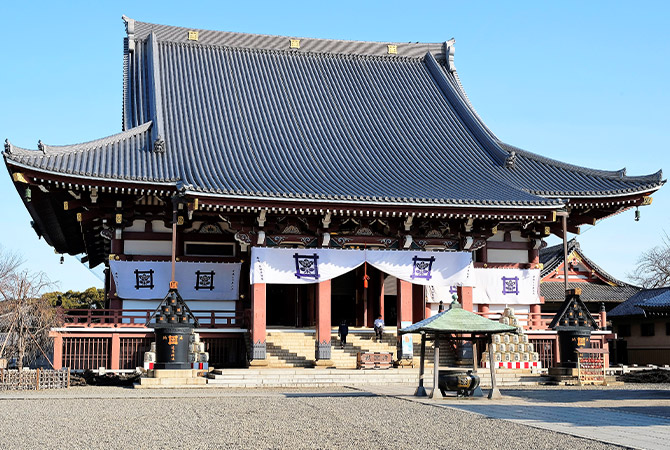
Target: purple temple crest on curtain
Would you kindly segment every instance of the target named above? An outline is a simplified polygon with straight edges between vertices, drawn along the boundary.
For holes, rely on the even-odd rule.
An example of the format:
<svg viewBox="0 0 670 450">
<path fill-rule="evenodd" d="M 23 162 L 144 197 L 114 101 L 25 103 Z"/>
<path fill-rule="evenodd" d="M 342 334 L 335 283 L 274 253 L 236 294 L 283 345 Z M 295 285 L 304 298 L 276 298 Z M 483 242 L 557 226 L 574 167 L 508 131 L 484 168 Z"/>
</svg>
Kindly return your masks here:
<svg viewBox="0 0 670 450">
<path fill-rule="evenodd" d="M 517 277 L 511 277 L 509 278 L 505 277 L 501 277 L 503 284 L 503 288 L 502 293 L 503 295 L 512 294 L 519 295 L 519 288 L 518 284 L 519 278 Z"/>
<path fill-rule="evenodd" d="M 429 280 L 433 277 L 431 275 L 432 265 L 435 260 L 435 257 L 425 258 L 421 258 L 416 256 L 412 258 L 413 264 L 413 272 L 410 277 L 411 279 L 420 278 Z"/>
<path fill-rule="evenodd" d="M 298 279 L 305 278 L 319 279 L 318 266 L 318 254 L 306 255 L 301 255 L 295 252 L 294 256 L 296 269 L 295 275 Z"/>
<path fill-rule="evenodd" d="M 136 282 L 135 289 L 138 290 L 141 288 L 154 289 L 153 277 L 154 271 L 153 269 L 149 270 L 143 271 L 137 269 L 134 271 L 136 278 Z"/>
<path fill-rule="evenodd" d="M 215 272 L 213 271 L 205 271 L 207 272 L 196 271 L 196 283 L 195 288 L 196 290 L 205 289 L 214 290 L 214 281 L 213 283 Z"/>
<path fill-rule="evenodd" d="M 449 291 L 450 294 L 454 294 L 458 292 L 458 290 L 456 286 L 450 286 Z"/>
</svg>

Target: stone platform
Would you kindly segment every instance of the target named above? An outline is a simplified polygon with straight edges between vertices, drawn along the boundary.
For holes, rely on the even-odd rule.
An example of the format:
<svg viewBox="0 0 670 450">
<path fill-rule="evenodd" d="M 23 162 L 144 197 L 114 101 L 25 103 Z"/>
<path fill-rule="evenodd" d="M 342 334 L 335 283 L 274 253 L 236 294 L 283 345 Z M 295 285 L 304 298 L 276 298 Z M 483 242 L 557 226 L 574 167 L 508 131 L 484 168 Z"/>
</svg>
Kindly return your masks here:
<svg viewBox="0 0 670 450">
<path fill-rule="evenodd" d="M 206 386 L 207 382 L 206 378 L 200 375 L 203 371 L 195 370 L 179 370 L 157 369 L 148 371 L 147 376 L 141 377 L 139 383 L 134 383 L 134 388 L 178 388 L 201 387 Z"/>
</svg>

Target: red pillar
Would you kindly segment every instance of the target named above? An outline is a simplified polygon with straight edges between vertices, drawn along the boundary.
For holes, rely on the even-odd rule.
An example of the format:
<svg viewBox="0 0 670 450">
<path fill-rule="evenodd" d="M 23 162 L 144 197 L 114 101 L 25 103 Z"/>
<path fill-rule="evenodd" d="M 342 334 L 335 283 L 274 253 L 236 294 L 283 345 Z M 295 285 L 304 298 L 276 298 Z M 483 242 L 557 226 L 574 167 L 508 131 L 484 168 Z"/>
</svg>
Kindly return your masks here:
<svg viewBox="0 0 670 450">
<path fill-rule="evenodd" d="M 457 289 L 457 293 L 463 309 L 469 311 L 473 312 L 473 288 L 469 286 L 458 286 Z"/>
<path fill-rule="evenodd" d="M 404 326 L 412 325 L 412 293 L 413 292 L 412 283 L 398 279 L 397 282 L 397 329 L 399 330 Z M 403 351 L 402 339 L 411 339 L 411 336 L 402 336 L 398 335 L 397 354 L 399 360 L 413 357 L 413 353 Z"/>
<path fill-rule="evenodd" d="M 488 304 L 480 304 L 479 307 L 479 312 L 483 314 L 484 317 L 488 317 L 484 314 L 488 314 L 490 310 L 490 309 Z"/>
<path fill-rule="evenodd" d="M 266 356 L 266 283 L 257 283 L 252 286 L 252 328 L 251 332 L 252 342 L 252 349 L 251 360 L 265 360 Z"/>
<path fill-rule="evenodd" d="M 117 332 L 112 334 L 111 342 L 110 369 L 116 371 L 120 369 L 120 336 Z"/>
<path fill-rule="evenodd" d="M 53 367 L 56 371 L 62 369 L 63 349 L 63 337 L 61 333 L 57 332 L 52 335 L 54 339 Z"/>
<path fill-rule="evenodd" d="M 385 276 L 383 272 L 379 272 L 379 315 L 381 315 L 383 320 L 385 319 L 385 295 L 384 282 Z"/>
<path fill-rule="evenodd" d="M 331 321 L 331 280 L 319 282 L 317 286 L 316 305 L 316 340 L 315 359 L 318 361 L 329 361 L 331 358 L 331 332 L 332 328 Z"/>
<path fill-rule="evenodd" d="M 534 304 L 530 306 L 530 316 L 528 322 L 529 329 L 532 325 L 532 329 L 541 329 L 541 304 Z"/>
</svg>

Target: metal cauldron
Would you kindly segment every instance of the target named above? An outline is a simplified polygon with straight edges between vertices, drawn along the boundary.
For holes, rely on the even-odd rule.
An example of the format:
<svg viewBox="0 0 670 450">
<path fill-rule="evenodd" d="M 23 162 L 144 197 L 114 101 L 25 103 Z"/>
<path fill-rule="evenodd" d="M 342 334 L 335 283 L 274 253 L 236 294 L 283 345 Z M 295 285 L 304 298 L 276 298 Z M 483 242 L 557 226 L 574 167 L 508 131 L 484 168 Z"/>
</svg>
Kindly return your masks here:
<svg viewBox="0 0 670 450">
<path fill-rule="evenodd" d="M 446 391 L 456 391 L 458 397 L 468 397 L 473 396 L 474 392 L 480 384 L 480 377 L 472 372 L 472 370 L 468 370 L 467 373 L 456 371 L 440 371 L 438 382 L 438 386 L 443 396 L 446 396 Z"/>
</svg>

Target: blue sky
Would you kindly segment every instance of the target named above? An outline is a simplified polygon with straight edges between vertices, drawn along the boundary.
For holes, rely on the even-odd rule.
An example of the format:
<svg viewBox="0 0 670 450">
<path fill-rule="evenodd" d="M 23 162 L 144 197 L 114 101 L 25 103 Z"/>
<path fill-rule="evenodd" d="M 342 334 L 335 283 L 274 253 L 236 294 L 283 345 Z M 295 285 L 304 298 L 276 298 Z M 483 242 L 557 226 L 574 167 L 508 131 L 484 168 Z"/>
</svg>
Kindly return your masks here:
<svg viewBox="0 0 670 450">
<path fill-rule="evenodd" d="M 0 72 L 0 137 L 22 147 L 36 148 L 38 138 L 51 145 L 79 143 L 121 131 L 123 14 L 142 21 L 197 28 L 321 38 L 405 42 L 409 41 L 438 42 L 456 38 L 455 63 L 469 97 L 487 124 L 502 140 L 541 155 L 584 166 L 612 170 L 627 167 L 629 175 L 649 174 L 663 168 L 668 173 L 670 130 L 670 2 L 565 1 L 557 2 L 357 2 L 249 2 L 201 1 L 69 2 L 66 6 L 55 2 L 3 2 L 0 9 L 3 20 L 3 38 L 0 45 L 3 66 Z M 670 232 L 670 188 L 664 187 L 654 197 L 653 206 L 641 208 L 641 221 L 635 222 L 632 210 L 586 228 L 578 239 L 586 253 L 614 276 L 625 279 L 641 252 L 660 243 L 664 231 Z M 30 269 L 44 271 L 65 290 L 99 286 L 103 283 L 74 258 L 66 255 L 65 263 L 31 230 L 29 217 L 7 175 L 0 176 L 3 212 L 0 216 L 0 246 L 23 254 Z"/>
</svg>

